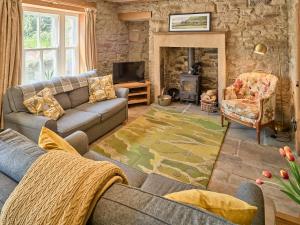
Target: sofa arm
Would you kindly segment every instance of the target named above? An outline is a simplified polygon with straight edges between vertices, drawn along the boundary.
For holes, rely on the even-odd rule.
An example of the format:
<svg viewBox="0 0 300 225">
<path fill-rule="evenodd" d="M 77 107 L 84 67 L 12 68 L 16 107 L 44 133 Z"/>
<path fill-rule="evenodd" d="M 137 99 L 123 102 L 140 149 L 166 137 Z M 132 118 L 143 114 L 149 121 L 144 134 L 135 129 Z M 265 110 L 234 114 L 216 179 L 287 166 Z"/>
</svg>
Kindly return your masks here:
<svg viewBox="0 0 300 225">
<path fill-rule="evenodd" d="M 10 124 L 8 123 L 14 123 L 12 124 L 18 125 L 29 128 L 37 129 L 41 130 L 41 129 L 43 126 L 48 128 L 54 131 L 55 132 L 57 132 L 57 123 L 56 121 L 44 116 L 39 116 L 24 112 L 17 112 L 19 113 L 14 113 L 6 114 L 5 117 L 5 128 L 11 128 L 7 126 Z"/>
<path fill-rule="evenodd" d="M 72 134 L 66 137 L 65 136 L 65 140 L 75 148 L 80 154 L 81 155 L 83 155 L 88 152 L 88 144 L 89 142 L 88 137 L 84 132 L 80 131 L 77 131 Z"/>
<path fill-rule="evenodd" d="M 240 186 L 236 194 L 236 197 L 244 201 L 253 206 L 256 206 L 258 209 L 257 213 L 252 223 L 254 225 L 264 225 L 265 223 L 265 216 L 264 199 L 262 191 L 258 186 L 252 183 L 247 182 L 243 182 Z"/>
<path fill-rule="evenodd" d="M 116 94 L 118 98 L 126 98 L 127 100 L 128 96 L 129 90 L 128 88 L 116 88 Z"/>
</svg>

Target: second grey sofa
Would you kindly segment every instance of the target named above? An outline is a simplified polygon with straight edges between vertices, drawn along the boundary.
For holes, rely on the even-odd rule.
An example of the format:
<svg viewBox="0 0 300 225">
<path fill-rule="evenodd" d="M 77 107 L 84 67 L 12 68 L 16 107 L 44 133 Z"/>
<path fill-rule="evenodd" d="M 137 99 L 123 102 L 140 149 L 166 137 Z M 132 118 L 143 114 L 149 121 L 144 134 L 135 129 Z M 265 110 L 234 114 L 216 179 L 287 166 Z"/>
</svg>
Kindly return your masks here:
<svg viewBox="0 0 300 225">
<path fill-rule="evenodd" d="M 120 88 L 116 89 L 117 98 L 91 104 L 89 102 L 89 90 L 88 86 L 77 88 L 71 91 L 60 93 L 54 96 L 65 111 L 64 115 L 56 121 L 55 121 L 43 116 L 37 116 L 29 113 L 23 103 L 24 99 L 23 95 L 22 86 L 16 86 L 18 87 L 9 88 L 4 97 L 4 124 L 5 128 L 10 128 L 15 130 L 36 142 L 37 142 L 41 128 L 44 126 L 54 131 L 63 137 L 65 137 L 79 130 L 83 131 L 88 135 L 90 143 L 96 140 L 126 120 L 128 116 L 128 89 L 124 88 Z M 40 82 L 33 84 L 38 88 L 37 92 L 41 90 L 46 86 L 48 81 Z M 81 78 L 88 79 L 89 76 L 96 76 L 96 71 L 91 71 L 85 74 L 80 74 Z"/>
<path fill-rule="evenodd" d="M 88 225 L 197 225 L 201 224 L 210 225 L 231 225 L 232 223 L 207 211 L 187 205 L 178 203 L 164 198 L 162 196 L 169 193 L 195 188 L 195 186 L 190 185 L 179 182 L 157 174 L 146 174 L 119 162 L 107 158 L 93 151 L 89 151 L 87 137 L 84 133 L 79 131 L 65 138 L 82 156 L 93 160 L 100 161 L 106 160 L 118 165 L 124 172 L 128 179 L 129 185 L 115 184 L 107 190 L 97 203 L 88 223 Z M 14 131 L 9 130 L 0 133 L 0 211 L 11 193 L 31 165 L 44 151 L 31 141 Z M 242 183 L 237 192 L 236 197 L 258 207 L 258 211 L 252 225 L 264 225 L 265 223 L 263 194 L 259 187 L 251 183 Z"/>
</svg>

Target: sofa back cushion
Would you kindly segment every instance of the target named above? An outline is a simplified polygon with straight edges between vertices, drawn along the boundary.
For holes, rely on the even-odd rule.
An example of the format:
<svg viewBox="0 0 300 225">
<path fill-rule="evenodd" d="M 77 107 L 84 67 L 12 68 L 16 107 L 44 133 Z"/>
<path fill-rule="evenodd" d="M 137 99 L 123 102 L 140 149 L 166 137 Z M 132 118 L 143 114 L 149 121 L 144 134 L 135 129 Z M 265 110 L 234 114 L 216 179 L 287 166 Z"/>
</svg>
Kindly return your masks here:
<svg viewBox="0 0 300 225">
<path fill-rule="evenodd" d="M 180 225 L 184 224 L 189 225 L 207 224 L 224 225 L 232 224 L 224 219 L 206 211 L 178 203 L 159 196 L 148 193 L 136 188 L 120 184 L 114 184 L 111 188 L 107 190 L 98 202 L 90 219 L 92 224 L 112 224 L 125 225 L 129 224 L 158 225 L 172 224 L 173 225 Z"/>
<path fill-rule="evenodd" d="M 66 110 L 71 108 L 71 101 L 69 97 L 68 93 L 62 93 L 58 94 L 54 96 L 55 98 L 63 109 Z"/>
<path fill-rule="evenodd" d="M 22 91 L 20 87 L 12 87 L 7 90 L 6 94 L 8 101 L 8 103 L 10 107 L 13 112 L 29 112 L 23 103 L 24 99 L 23 100 L 23 95 Z"/>
<path fill-rule="evenodd" d="M 71 103 L 71 107 L 73 108 L 78 106 L 89 101 L 89 88 L 87 87 L 83 87 L 74 90 L 70 92 L 69 91 L 69 96 Z"/>
</svg>

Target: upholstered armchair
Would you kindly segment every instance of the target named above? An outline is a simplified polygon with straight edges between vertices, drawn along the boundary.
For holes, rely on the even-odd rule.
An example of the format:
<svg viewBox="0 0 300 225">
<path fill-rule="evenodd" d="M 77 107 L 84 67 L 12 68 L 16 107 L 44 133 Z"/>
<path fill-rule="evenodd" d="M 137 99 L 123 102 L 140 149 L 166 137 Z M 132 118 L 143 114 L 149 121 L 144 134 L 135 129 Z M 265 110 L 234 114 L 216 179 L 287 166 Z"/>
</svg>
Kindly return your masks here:
<svg viewBox="0 0 300 225">
<path fill-rule="evenodd" d="M 241 74 L 235 81 L 234 84 L 224 90 L 223 95 L 223 99 L 221 107 L 221 111 L 222 127 L 224 122 L 224 119 L 231 120 L 239 123 L 256 129 L 257 140 L 260 145 L 260 135 L 261 129 L 265 126 L 271 126 L 275 129 L 275 119 L 276 97 L 276 90 L 278 79 L 276 76 L 269 74 L 258 72 L 252 72 L 250 73 Z"/>
</svg>

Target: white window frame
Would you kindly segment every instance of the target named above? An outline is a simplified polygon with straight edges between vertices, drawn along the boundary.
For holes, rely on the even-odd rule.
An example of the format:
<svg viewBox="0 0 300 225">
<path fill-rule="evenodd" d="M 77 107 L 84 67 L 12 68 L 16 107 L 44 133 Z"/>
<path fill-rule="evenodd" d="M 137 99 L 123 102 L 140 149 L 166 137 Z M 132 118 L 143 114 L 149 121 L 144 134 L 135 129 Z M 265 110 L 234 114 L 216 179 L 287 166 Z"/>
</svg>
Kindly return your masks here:
<svg viewBox="0 0 300 225">
<path fill-rule="evenodd" d="M 27 51 L 40 51 L 40 59 L 42 59 L 43 50 L 57 50 L 57 70 L 58 76 L 62 76 L 66 75 L 66 54 L 65 54 L 67 49 L 75 49 L 76 69 L 76 74 L 71 75 L 78 75 L 80 68 L 80 29 L 79 25 L 80 25 L 79 19 L 80 13 L 75 13 L 68 11 L 57 10 L 47 9 L 36 7 L 23 6 L 24 15 L 25 13 L 40 14 L 38 13 L 53 15 L 53 14 L 58 15 L 58 22 L 59 26 L 58 33 L 58 46 L 55 48 L 25 48 L 23 44 L 23 67 L 22 76 L 25 76 L 25 55 Z M 74 16 L 78 18 L 77 31 L 78 31 L 77 38 L 77 43 L 76 47 L 65 47 L 65 16 Z M 42 74 L 44 71 L 43 64 L 41 61 L 41 67 Z"/>
</svg>

